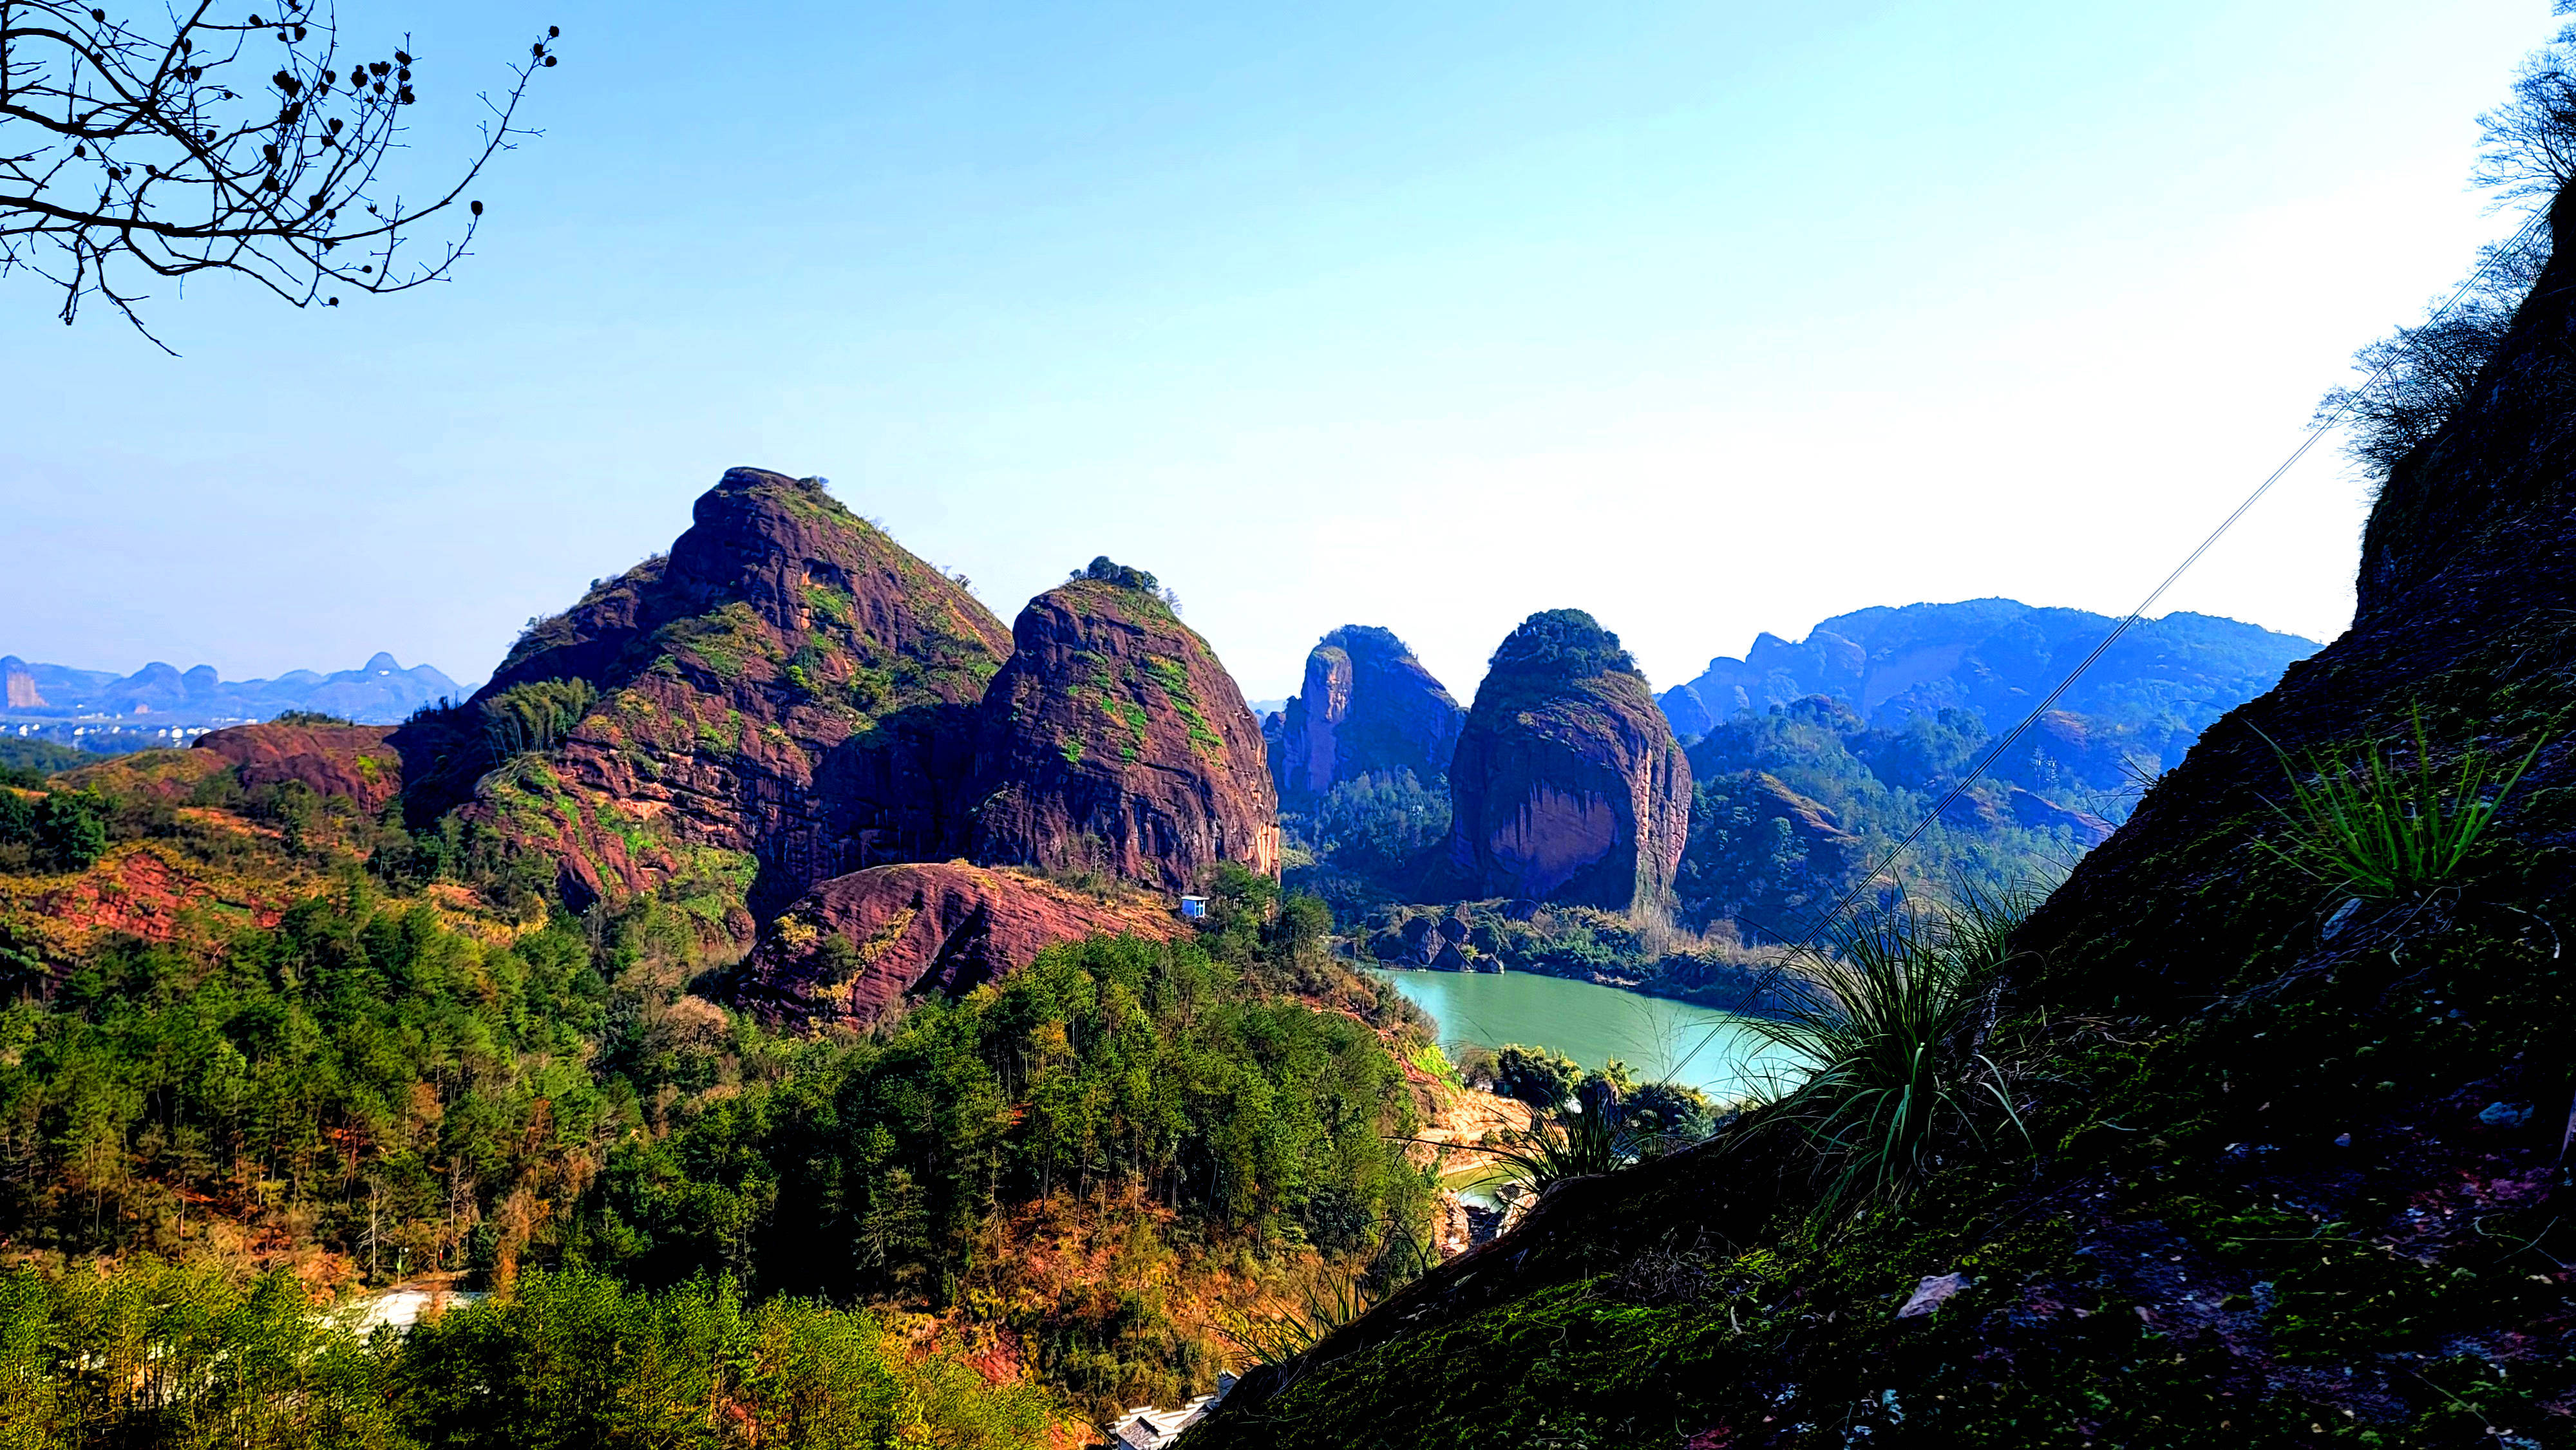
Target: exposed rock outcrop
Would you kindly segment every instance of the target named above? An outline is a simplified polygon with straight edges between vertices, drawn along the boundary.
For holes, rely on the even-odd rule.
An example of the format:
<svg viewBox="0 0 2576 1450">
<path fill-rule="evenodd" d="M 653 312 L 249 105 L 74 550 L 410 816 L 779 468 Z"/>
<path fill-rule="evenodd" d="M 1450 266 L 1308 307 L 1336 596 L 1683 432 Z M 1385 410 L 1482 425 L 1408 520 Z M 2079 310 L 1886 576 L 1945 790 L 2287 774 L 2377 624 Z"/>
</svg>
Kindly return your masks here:
<svg viewBox="0 0 2576 1450">
<path fill-rule="evenodd" d="M 22 659 L 13 655 L 0 659 L 0 704 L 15 709 L 44 707 L 46 703 L 34 676 Z"/>
<path fill-rule="evenodd" d="M 394 729 L 381 726 L 292 725 L 275 722 L 223 729 L 198 736 L 192 747 L 227 760 L 236 768 L 241 785 L 250 788 L 295 781 L 322 795 L 348 798 L 370 815 L 401 793 L 403 778 L 401 755 L 388 741 Z"/>
<path fill-rule="evenodd" d="M 1379 627 L 1348 625 L 1328 633 L 1308 656 L 1301 693 L 1286 703 L 1271 764 L 1282 801 L 1323 794 L 1337 784 L 1369 775 L 1408 771 L 1426 786 L 1446 777 L 1466 713 L 1394 633 Z"/>
<path fill-rule="evenodd" d="M 206 917 L 246 921 L 266 929 L 281 920 L 286 896 L 271 883 L 254 884 L 188 861 L 159 843 L 130 843 L 113 849 L 67 883 L 45 890 L 24 904 L 35 919 L 28 935 L 61 952 L 87 950 L 107 935 L 125 935 L 156 942 L 178 941 L 203 932 Z M 0 916 L 15 916 L 21 903 L 0 892 Z"/>
<path fill-rule="evenodd" d="M 735 977 L 734 1001 L 769 1020 L 820 1026 L 865 1027 L 899 1011 L 906 1000 L 937 992 L 955 995 L 1025 966 L 1050 944 L 1097 935 L 1129 935 L 1169 941 L 1187 930 L 1165 903 L 1136 897 L 1109 902 L 1021 872 L 938 862 L 877 867 L 825 881 L 788 907 Z"/>
<path fill-rule="evenodd" d="M 812 883 L 878 862 L 950 855 L 960 833 L 959 795 L 971 757 L 971 708 L 1009 650 L 1008 634 L 968 591 L 841 506 L 815 481 L 738 467 L 696 501 L 693 525 L 664 556 L 597 584 L 572 610 L 531 627 L 475 699 L 447 720 L 410 728 L 396 739 L 441 787 L 418 793 L 429 812 L 470 791 L 467 818 L 555 856 L 573 898 L 627 896 L 687 877 L 738 891 L 748 878 L 755 913 L 782 905 Z"/>
<path fill-rule="evenodd" d="M 973 826 L 974 858 L 985 863 L 1099 871 L 1164 889 L 1185 890 L 1212 864 L 1231 860 L 1268 876 L 1278 872 L 1276 804 L 1260 727 L 1208 645 L 1151 591 L 1097 578 L 1077 578 L 1032 600 L 1013 625 L 1014 652 L 983 700 Z"/>
<path fill-rule="evenodd" d="M 1581 611 L 1555 610 L 1531 616 L 1498 648 L 1463 729 L 1451 770 L 1453 817 L 1444 860 L 1450 889 L 1464 896 L 1554 900 L 1617 909 L 1664 899 L 1688 836 L 1691 794 L 1690 766 L 1618 639 Z"/>
</svg>

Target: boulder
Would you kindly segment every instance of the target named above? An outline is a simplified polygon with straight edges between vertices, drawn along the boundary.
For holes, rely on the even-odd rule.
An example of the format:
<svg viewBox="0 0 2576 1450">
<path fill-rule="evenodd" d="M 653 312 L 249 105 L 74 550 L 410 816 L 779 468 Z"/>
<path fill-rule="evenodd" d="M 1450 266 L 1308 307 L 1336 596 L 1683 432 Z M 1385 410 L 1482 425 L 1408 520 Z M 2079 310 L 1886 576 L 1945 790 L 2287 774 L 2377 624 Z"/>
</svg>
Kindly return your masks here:
<svg viewBox="0 0 2576 1450">
<path fill-rule="evenodd" d="M 1323 794 L 1344 781 L 1405 771 L 1427 784 L 1446 777 L 1464 721 L 1464 711 L 1395 634 L 1382 628 L 1349 624 L 1327 634 L 1308 656 L 1301 693 L 1287 702 L 1271 764 L 1281 799 L 1294 800 Z"/>
<path fill-rule="evenodd" d="M 1691 797 L 1690 768 L 1667 722 L 1617 638 L 1580 610 L 1555 610 L 1531 616 L 1497 649 L 1462 732 L 1451 772 L 1453 817 L 1443 865 L 1447 888 L 1465 897 L 1549 900 L 1618 909 L 1666 897 L 1687 838 Z"/>
<path fill-rule="evenodd" d="M 1032 600 L 1013 625 L 1014 653 L 989 688 L 981 709 L 972 854 L 979 863 L 1097 871 L 1170 891 L 1186 890 L 1217 862 L 1234 862 L 1271 877 L 1280 869 L 1276 800 L 1259 725 L 1211 649 L 1150 589 L 1099 578 L 1077 578 Z"/>
<path fill-rule="evenodd" d="M 1027 874 L 952 863 L 882 866 L 831 879 L 809 891 L 783 912 L 734 978 L 732 995 L 737 1004 L 772 1022 L 865 1027 L 899 1012 L 908 1000 L 934 993 L 955 995 L 1028 965 L 1047 945 L 1098 935 L 1127 935 L 1170 941 L 1188 930 L 1166 905 L 1138 897 L 1109 902 Z"/>
<path fill-rule="evenodd" d="M 392 727 L 282 724 L 271 722 L 212 731 L 197 737 L 192 746 L 233 764 L 245 789 L 296 781 L 322 795 L 348 798 L 370 816 L 402 791 L 403 763 L 399 752 L 388 743 Z"/>
</svg>

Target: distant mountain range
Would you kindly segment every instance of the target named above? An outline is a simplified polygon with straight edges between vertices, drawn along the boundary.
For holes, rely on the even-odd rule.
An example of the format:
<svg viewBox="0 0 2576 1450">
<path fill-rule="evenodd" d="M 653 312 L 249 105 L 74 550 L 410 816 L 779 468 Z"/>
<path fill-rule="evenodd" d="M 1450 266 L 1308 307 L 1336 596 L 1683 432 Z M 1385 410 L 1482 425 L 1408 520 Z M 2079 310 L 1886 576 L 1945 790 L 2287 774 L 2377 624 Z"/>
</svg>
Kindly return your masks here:
<svg viewBox="0 0 2576 1450">
<path fill-rule="evenodd" d="M 267 720 L 289 711 L 311 712 L 372 724 L 396 724 L 423 705 L 470 692 L 432 665 L 405 667 L 390 654 L 379 652 L 358 668 L 327 673 L 298 669 L 275 678 L 225 682 L 210 665 L 183 670 L 158 661 L 129 675 L 0 657 L 0 733 L 78 742 L 93 749 L 126 749 L 183 738 L 224 725 Z"/>
<path fill-rule="evenodd" d="M 1948 708 L 1967 709 L 1993 731 L 2015 724 L 2116 628 L 2117 620 L 2081 610 L 2030 606 L 2006 598 L 1870 608 L 1824 620 L 1797 644 L 1761 633 L 1743 659 L 1716 657 L 1697 678 L 1664 691 L 1658 700 L 1677 734 L 1686 740 L 1709 732 L 1742 711 L 1762 712 L 1819 694 L 1846 702 L 1870 725 L 1892 728 Z M 2179 612 L 2133 626 L 2053 708 L 2099 722 L 2144 728 L 2167 765 L 2215 718 L 2274 685 L 2288 665 L 2320 649 L 2318 642 L 2219 617 Z"/>
<path fill-rule="evenodd" d="M 1944 829 L 1916 839 L 1902 877 L 1926 890 L 2051 880 L 2126 819 L 2146 783 L 2172 766 L 2218 717 L 2269 690 L 2316 642 L 2223 618 L 2179 613 L 2126 630 L 2014 745 L 1978 771 L 1995 744 L 2113 634 L 2118 621 L 2083 611 L 1986 599 L 1865 609 L 1825 620 L 1796 643 L 1764 633 L 1742 659 L 1718 657 L 1696 678 L 1649 701 L 1623 650 L 1586 615 L 1532 617 L 1565 638 L 1541 653 L 1606 658 L 1602 675 L 1635 709 L 1559 682 L 1527 700 L 1494 673 L 1477 688 L 1478 709 L 1503 681 L 1492 722 L 1517 734 L 1469 749 L 1468 715 L 1388 630 L 1352 625 L 1328 633 L 1309 657 L 1303 691 L 1264 724 L 1286 834 L 1301 859 L 1295 880 L 1352 916 L 1400 904 L 1494 897 L 1625 908 L 1634 900 L 1665 899 L 1688 928 L 1734 923 L 1748 940 L 1799 927 L 1866 877 L 1939 800 Z M 1427 963 L 1440 941 L 1406 942 Z"/>
</svg>

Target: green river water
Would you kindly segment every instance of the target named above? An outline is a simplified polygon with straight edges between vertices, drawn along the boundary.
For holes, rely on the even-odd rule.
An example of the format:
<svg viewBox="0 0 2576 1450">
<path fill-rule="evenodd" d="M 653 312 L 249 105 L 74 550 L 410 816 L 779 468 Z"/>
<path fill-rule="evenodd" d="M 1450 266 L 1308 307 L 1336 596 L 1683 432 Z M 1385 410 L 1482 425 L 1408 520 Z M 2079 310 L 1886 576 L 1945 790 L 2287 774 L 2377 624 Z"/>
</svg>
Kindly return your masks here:
<svg viewBox="0 0 2576 1450">
<path fill-rule="evenodd" d="M 1668 1080 L 1696 1087 L 1721 1101 L 1736 1098 L 1780 1068 L 1782 1059 L 1745 1029 L 1742 1019 L 1721 1011 L 1591 983 L 1527 973 L 1472 973 L 1420 970 L 1383 970 L 1383 976 L 1437 1019 L 1441 1046 L 1452 1054 L 1468 1043 L 1496 1047 L 1509 1043 L 1543 1046 L 1594 1069 L 1614 1056 L 1634 1070 L 1640 1081 Z"/>
</svg>

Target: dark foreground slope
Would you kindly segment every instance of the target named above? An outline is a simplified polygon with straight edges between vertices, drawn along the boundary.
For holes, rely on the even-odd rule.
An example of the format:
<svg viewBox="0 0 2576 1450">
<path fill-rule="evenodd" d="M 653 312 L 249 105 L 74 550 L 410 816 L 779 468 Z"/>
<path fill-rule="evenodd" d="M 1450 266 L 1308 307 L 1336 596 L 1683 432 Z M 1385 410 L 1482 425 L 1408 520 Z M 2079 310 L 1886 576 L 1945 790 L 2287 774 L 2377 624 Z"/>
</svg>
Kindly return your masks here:
<svg viewBox="0 0 2576 1450">
<path fill-rule="evenodd" d="M 1443 1266 L 1288 1368 L 1251 1377 L 1192 1447 L 1492 1444 L 1754 1446 L 2564 1445 L 2576 1440 L 2576 1279 L 2567 1142 L 2575 1025 L 2565 974 L 2576 829 L 2576 480 L 2576 267 L 2562 248 L 2460 416 L 2395 471 L 2369 525 L 2356 626 L 2267 695 L 2225 717 L 2033 919 L 1984 1045 L 2027 1066 L 2028 1150 L 1955 1153 L 1910 1205 L 1825 1234 L 1812 1227 L 1810 1179 L 1785 1136 L 1736 1131 L 1661 1164 L 1562 1186 L 1514 1233 Z M 2509 759 L 2549 737 L 2486 850 L 2429 900 L 2359 907 L 2260 847 L 2284 832 L 2267 805 L 2282 771 L 2264 738 L 2347 762 L 2373 743 L 2411 742 L 2419 714 L 2439 767 L 2478 747 Z M 1964 1286 L 1932 1312 L 1898 1317 L 1918 1283 L 1954 1274 Z"/>
</svg>

